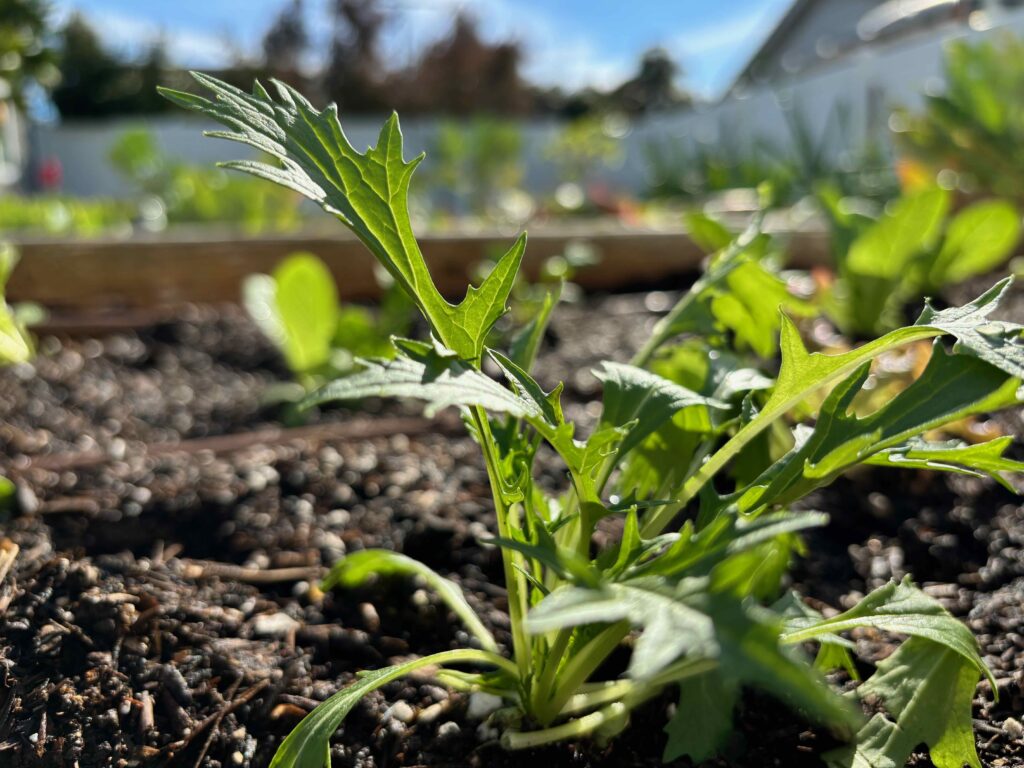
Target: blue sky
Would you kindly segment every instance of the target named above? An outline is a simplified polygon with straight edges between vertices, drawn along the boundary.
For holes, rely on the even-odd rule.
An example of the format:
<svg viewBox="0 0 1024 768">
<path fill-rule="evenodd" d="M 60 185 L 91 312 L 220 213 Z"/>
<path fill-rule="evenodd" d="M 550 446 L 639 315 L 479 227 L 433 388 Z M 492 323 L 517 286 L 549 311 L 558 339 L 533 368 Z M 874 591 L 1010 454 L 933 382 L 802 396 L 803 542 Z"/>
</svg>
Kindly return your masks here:
<svg viewBox="0 0 1024 768">
<path fill-rule="evenodd" d="M 460 7 L 476 15 L 487 38 L 520 40 L 525 50 L 524 73 L 535 82 L 572 88 L 587 84 L 601 86 L 614 85 L 631 74 L 642 51 L 657 44 L 666 48 L 683 64 L 690 87 L 709 97 L 721 91 L 767 34 L 792 0 L 732 0 L 716 2 L 701 0 L 563 0 L 387 0 L 382 4 L 396 11 L 396 19 L 384 44 L 388 57 L 396 63 L 406 63 L 418 49 L 441 36 Z M 258 52 L 260 36 L 281 7 L 284 0 L 59 0 L 56 7 L 62 16 L 75 9 L 89 16 L 111 46 L 132 54 L 163 33 L 176 63 L 192 67 L 215 66 L 229 57 L 232 49 L 245 53 Z M 327 0 L 305 0 L 311 30 L 325 30 Z"/>
</svg>

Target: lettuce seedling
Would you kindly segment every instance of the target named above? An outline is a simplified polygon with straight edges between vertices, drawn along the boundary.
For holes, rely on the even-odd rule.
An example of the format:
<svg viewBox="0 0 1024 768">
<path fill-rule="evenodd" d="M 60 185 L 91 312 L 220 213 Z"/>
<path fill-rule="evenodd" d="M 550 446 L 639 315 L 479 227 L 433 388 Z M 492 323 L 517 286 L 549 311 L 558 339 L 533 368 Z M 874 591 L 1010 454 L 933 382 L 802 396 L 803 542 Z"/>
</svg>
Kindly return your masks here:
<svg viewBox="0 0 1024 768">
<path fill-rule="evenodd" d="M 35 347 L 27 326 L 41 318 L 42 311 L 35 305 L 10 306 L 5 299 L 5 289 L 10 276 L 18 261 L 17 251 L 11 246 L 5 243 L 0 243 L 0 366 L 29 361 L 35 356 Z"/>
<path fill-rule="evenodd" d="M 243 284 L 243 301 L 249 315 L 266 336 L 280 349 L 288 366 L 306 389 L 311 389 L 332 378 L 350 373 L 357 367 L 356 358 L 392 355 L 391 336 L 406 334 L 412 323 L 413 308 L 404 293 L 392 282 L 384 287 L 380 310 L 376 315 L 363 306 L 339 304 L 335 279 L 324 263 L 311 253 L 294 253 L 280 263 L 270 275 L 250 275 Z"/>
<path fill-rule="evenodd" d="M 784 285 L 762 262 L 757 227 L 723 246 L 704 275 L 658 325 L 632 365 L 606 362 L 595 372 L 604 384 L 600 419 L 586 436 L 564 417 L 560 385 L 547 392 L 532 375 L 534 342 L 508 354 L 486 347 L 488 332 L 504 313 L 526 243 L 520 236 L 481 283 L 453 305 L 439 293 L 413 234 L 406 202 L 412 172 L 422 158 L 405 161 L 397 116 L 386 121 L 376 146 L 358 153 L 345 138 L 334 106 L 319 111 L 287 85 L 275 83 L 275 97 L 257 83 L 251 95 L 202 74 L 194 76 L 216 99 L 164 90 L 170 100 L 220 121 L 229 129 L 211 134 L 252 145 L 281 164 L 239 161 L 227 165 L 301 191 L 357 234 L 414 300 L 431 329 L 429 340 L 394 339 L 395 357 L 363 360 L 363 370 L 325 385 L 308 403 L 386 396 L 422 399 L 429 413 L 456 406 L 483 455 L 496 513 L 496 532 L 487 542 L 501 549 L 508 596 L 511 647 L 502 648 L 453 583 L 402 555 L 376 549 L 351 554 L 334 566 L 326 585 L 351 587 L 373 574 L 420 576 L 466 625 L 474 645 L 371 671 L 315 708 L 280 745 L 273 766 L 319 768 L 329 761 L 329 740 L 360 697 L 424 666 L 453 687 L 493 692 L 507 701 L 500 743 L 512 750 L 587 736 L 605 742 L 626 728 L 633 710 L 675 689 L 681 703 L 668 724 L 665 757 L 704 758 L 723 748 L 742 687 L 760 688 L 842 737 L 849 745 L 827 756 L 833 766 L 900 764 L 923 741 L 940 767 L 980 766 L 971 737 L 970 697 L 985 668 L 971 632 L 909 582 L 889 584 L 838 616 L 822 618 L 793 597 L 776 600 L 788 559 L 802 532 L 826 522 L 825 514 L 791 511 L 792 504 L 855 465 L 867 462 L 983 474 L 1023 469 L 1001 455 L 1006 442 L 979 447 L 924 442 L 920 435 L 948 421 L 1021 403 L 1024 356 L 1020 326 L 990 318 L 1010 282 L 1006 279 L 963 308 L 925 309 L 918 321 L 840 355 L 808 352 L 795 323 L 777 307 L 786 304 Z M 707 346 L 708 371 L 699 392 L 645 369 L 682 333 L 698 341 L 727 333 L 753 344 L 764 321 L 778 337 L 781 365 L 774 382 Z M 935 352 L 921 377 L 893 401 L 864 419 L 851 415 L 850 402 L 864 386 L 871 362 L 891 349 L 932 339 Z M 851 668 L 849 630 L 867 626 L 910 637 L 858 690 L 885 708 L 866 721 L 852 696 L 841 696 L 825 682 L 823 669 Z M 551 494 L 534 466 L 542 443 L 564 463 L 569 487 Z M 786 434 L 789 445 L 776 455 L 759 453 L 741 474 L 734 469 L 771 430 Z M 623 676 L 608 680 L 605 664 L 627 637 L 635 638 Z M 803 413 L 820 389 L 828 393 L 812 422 L 789 428 L 785 416 Z M 610 517 L 621 520 L 622 536 L 599 549 L 592 535 Z M 527 336 L 540 339 L 554 302 L 535 318 Z M 485 359 L 501 373 L 497 380 L 483 372 Z M 816 663 L 804 656 L 811 643 L 819 647 Z"/>
<path fill-rule="evenodd" d="M 903 306 L 933 292 L 1000 267 L 1013 253 L 1021 234 L 1020 214 L 1011 202 L 995 199 L 973 203 L 950 217 L 951 192 L 938 187 L 929 187 L 903 196 L 877 218 L 848 210 L 834 189 L 819 188 L 818 199 L 832 227 L 833 249 L 836 255 L 837 282 L 824 300 L 827 312 L 846 332 L 867 336 L 899 326 Z"/>
</svg>

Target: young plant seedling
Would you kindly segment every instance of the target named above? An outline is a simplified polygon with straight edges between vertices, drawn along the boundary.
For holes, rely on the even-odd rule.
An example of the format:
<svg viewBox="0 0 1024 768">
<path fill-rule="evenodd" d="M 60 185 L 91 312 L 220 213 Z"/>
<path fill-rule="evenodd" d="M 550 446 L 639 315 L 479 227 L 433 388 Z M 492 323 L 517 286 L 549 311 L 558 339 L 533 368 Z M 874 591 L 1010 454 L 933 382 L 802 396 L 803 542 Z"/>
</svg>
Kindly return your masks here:
<svg viewBox="0 0 1024 768">
<path fill-rule="evenodd" d="M 675 688 L 681 701 L 667 727 L 665 758 L 705 759 L 724 746 L 742 686 L 760 688 L 842 737 L 847 745 L 825 756 L 832 766 L 899 765 L 923 742 L 940 768 L 980 767 L 971 732 L 971 701 L 978 678 L 988 673 L 969 630 L 908 581 L 890 583 L 842 614 L 825 619 L 793 597 L 774 600 L 800 532 L 827 522 L 824 514 L 789 511 L 792 504 L 856 464 L 871 463 L 994 475 L 1023 468 L 1002 456 L 1006 441 L 976 446 L 926 443 L 919 435 L 952 420 L 1020 403 L 1024 360 L 1020 326 L 990 319 L 1009 283 L 1004 280 L 963 308 L 924 310 L 918 321 L 841 355 L 810 353 L 790 317 L 778 312 L 781 282 L 761 265 L 756 228 L 724 246 L 702 277 L 661 322 L 632 365 L 605 363 L 596 371 L 604 386 L 601 418 L 587 437 L 563 417 L 560 385 L 546 392 L 530 373 L 537 344 L 523 344 L 511 355 L 485 347 L 488 332 L 504 311 L 526 243 L 522 236 L 460 303 L 451 304 L 438 292 L 413 234 L 406 202 L 412 172 L 421 159 L 405 162 L 397 116 L 386 121 L 376 146 L 359 154 L 346 139 L 333 106 L 320 112 L 287 85 L 275 83 L 274 97 L 258 83 L 251 95 L 202 74 L 195 76 L 216 98 L 165 90 L 166 97 L 228 126 L 214 135 L 251 145 L 278 160 L 279 166 L 245 160 L 226 164 L 305 193 L 357 234 L 415 301 L 432 331 L 428 341 L 395 339 L 395 358 L 363 361 L 363 370 L 325 385 L 309 402 L 384 396 L 419 398 L 430 412 L 456 406 L 483 455 L 493 495 L 497 531 L 488 542 L 501 548 L 508 596 L 511 648 L 502 648 L 453 583 L 405 556 L 379 549 L 353 553 L 334 566 L 325 586 L 351 587 L 375 573 L 422 577 L 468 628 L 474 645 L 371 671 L 315 708 L 280 745 L 273 766 L 319 768 L 329 761 L 329 740 L 360 697 L 422 667 L 439 668 L 438 677 L 456 687 L 490 691 L 503 697 L 516 716 L 505 720 L 501 743 L 510 750 L 587 737 L 607 741 L 627 727 L 631 711 Z M 757 338 L 765 316 L 780 335 L 781 366 L 774 381 L 711 352 L 701 392 L 644 369 L 680 334 Z M 893 401 L 864 419 L 849 414 L 850 401 L 865 383 L 871 361 L 889 350 L 924 339 L 934 340 L 934 355 L 919 379 Z M 852 667 L 846 631 L 865 626 L 910 637 L 853 695 L 841 696 L 826 683 L 821 670 Z M 540 444 L 550 445 L 565 467 L 570 486 L 564 494 L 549 494 L 535 476 Z M 813 423 L 787 429 L 782 421 L 822 388 L 829 392 Z M 635 638 L 625 675 L 608 681 L 597 672 L 629 635 Z M 620 517 L 624 533 L 615 544 L 596 551 L 591 537 L 600 520 Z M 790 447 L 775 459 L 751 448 L 782 423 Z M 867 722 L 855 700 L 869 697 L 883 706 Z M 541 337 L 551 308 L 536 317 L 530 335 Z M 498 381 L 481 371 L 486 358 L 502 373 Z M 803 655 L 810 642 L 819 648 L 816 663 Z"/>
<path fill-rule="evenodd" d="M 29 361 L 35 356 L 35 346 L 28 329 L 29 324 L 41 319 L 41 309 L 34 305 L 26 305 L 12 306 L 7 303 L 5 296 L 6 285 L 18 261 L 18 254 L 13 247 L 5 243 L 0 243 L 0 366 Z"/>
<path fill-rule="evenodd" d="M 1007 261 L 1020 241 L 1021 229 L 1020 214 L 1011 202 L 995 199 L 976 202 L 950 217 L 952 194 L 941 187 L 929 187 L 904 195 L 875 219 L 846 209 L 836 190 L 822 187 L 818 191 L 818 200 L 831 225 L 838 280 L 825 298 L 824 308 L 845 332 L 867 337 L 899 326 L 904 307 L 926 295 L 996 269 Z"/>
<path fill-rule="evenodd" d="M 390 357 L 393 353 L 390 337 L 407 333 L 412 323 L 414 310 L 405 294 L 388 278 L 385 282 L 380 310 L 376 315 L 364 307 L 353 304 L 340 305 L 334 277 L 322 261 L 311 253 L 294 253 L 281 262 L 270 275 L 258 274 L 249 276 L 243 283 L 243 301 L 249 315 L 268 338 L 280 349 L 288 366 L 305 390 L 310 390 L 333 378 L 349 374 L 357 368 L 356 359 L 363 357 Z"/>
</svg>

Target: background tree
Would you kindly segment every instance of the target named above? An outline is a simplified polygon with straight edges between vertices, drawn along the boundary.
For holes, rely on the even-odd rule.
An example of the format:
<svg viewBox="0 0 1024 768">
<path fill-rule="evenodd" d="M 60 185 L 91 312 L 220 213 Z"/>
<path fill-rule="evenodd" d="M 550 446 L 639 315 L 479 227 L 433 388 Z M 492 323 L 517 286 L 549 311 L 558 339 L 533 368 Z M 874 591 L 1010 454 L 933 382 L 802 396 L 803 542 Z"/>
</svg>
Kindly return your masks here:
<svg viewBox="0 0 1024 768">
<path fill-rule="evenodd" d="M 75 13 L 70 18 L 62 31 L 58 64 L 62 77 L 60 84 L 53 90 L 52 98 L 62 117 L 91 116 L 102 116 L 116 113 L 121 106 L 116 96 L 118 79 L 122 69 L 120 62 L 105 49 L 95 31 L 81 14 Z"/>
<path fill-rule="evenodd" d="M 263 37 L 262 44 L 264 67 L 268 75 L 286 82 L 305 92 L 309 92 L 309 85 L 303 65 L 303 61 L 310 44 L 310 38 L 304 18 L 304 0 L 290 0 L 283 8 Z"/>
<path fill-rule="evenodd" d="M 396 77 L 396 83 L 404 83 L 406 107 L 407 111 L 436 112 L 459 116 L 466 116 L 482 112 L 497 114 L 522 114 L 528 110 L 533 100 L 530 90 L 518 73 L 522 56 L 519 46 L 515 42 L 487 43 L 479 33 L 477 23 L 473 17 L 459 13 L 449 35 L 426 49 L 411 70 Z"/>
<path fill-rule="evenodd" d="M 58 81 L 59 73 L 55 65 L 56 55 L 48 43 L 50 5 L 44 0 L 0 0 L 0 78 L 7 83 L 11 91 L 11 97 L 16 104 L 23 107 L 27 91 L 36 85 L 46 88 L 53 86 Z"/>
<path fill-rule="evenodd" d="M 333 6 L 334 24 L 328 63 L 323 74 L 324 94 L 346 112 L 373 112 L 400 105 L 390 103 L 385 93 L 379 51 L 380 33 L 388 18 L 375 0 L 334 0 Z"/>
<path fill-rule="evenodd" d="M 682 69 L 663 48 L 654 48 L 647 51 L 642 55 L 638 72 L 635 76 L 621 85 L 609 95 L 610 106 L 614 109 L 635 114 L 677 108 L 691 103 L 691 97 L 676 86 Z"/>
</svg>

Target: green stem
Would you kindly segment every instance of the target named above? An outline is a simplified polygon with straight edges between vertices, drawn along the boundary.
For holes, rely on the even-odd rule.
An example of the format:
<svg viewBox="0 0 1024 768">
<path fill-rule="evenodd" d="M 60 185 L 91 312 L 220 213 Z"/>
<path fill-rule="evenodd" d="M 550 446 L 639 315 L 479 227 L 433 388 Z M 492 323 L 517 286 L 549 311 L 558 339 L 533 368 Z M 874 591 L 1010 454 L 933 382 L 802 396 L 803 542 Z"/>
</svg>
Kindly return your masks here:
<svg viewBox="0 0 1024 768">
<path fill-rule="evenodd" d="M 583 737 L 612 721 L 625 717 L 629 710 L 625 702 L 614 702 L 603 709 L 554 727 L 532 732 L 506 731 L 501 738 L 501 743 L 504 748 L 509 750 L 528 749 L 552 743 Z"/>
<path fill-rule="evenodd" d="M 637 367 L 646 367 L 659 347 L 676 334 L 673 330 L 673 325 L 690 307 L 706 288 L 724 279 L 738 264 L 737 257 L 744 252 L 761 231 L 766 211 L 762 209 L 755 214 L 745 230 L 735 238 L 714 258 L 708 271 L 692 285 L 687 292 L 668 313 L 657 323 L 652 334 L 630 362 Z"/>
<path fill-rule="evenodd" d="M 559 714 L 561 716 L 567 716 L 588 710 L 626 697 L 637 685 L 633 680 L 615 680 L 602 683 L 594 690 L 575 694 L 569 698 Z"/>
<path fill-rule="evenodd" d="M 552 722 L 569 699 L 619 644 L 628 633 L 630 628 L 629 623 L 622 621 L 607 627 L 586 645 L 563 666 L 553 694 L 539 707 L 538 718 L 541 722 Z"/>
<path fill-rule="evenodd" d="M 604 708 L 554 727 L 529 732 L 507 731 L 502 736 L 502 745 L 507 749 L 523 749 L 585 736 L 602 727 L 626 716 L 628 712 L 661 693 L 666 685 L 710 671 L 719 665 L 716 659 L 682 659 L 649 679 L 640 681 L 626 680 L 611 681 L 594 690 L 577 694 L 569 698 L 560 714 L 568 714 L 613 700 Z"/>
<path fill-rule="evenodd" d="M 569 628 L 564 628 L 558 631 L 554 641 L 547 652 L 543 671 L 534 688 L 531 701 L 534 713 L 541 711 L 546 703 L 553 693 L 553 684 L 566 650 L 571 639 L 573 630 Z"/>
<path fill-rule="evenodd" d="M 525 631 L 525 587 L 521 582 L 521 575 L 514 566 L 516 553 L 506 548 L 501 549 L 508 599 L 510 623 L 513 643 L 513 655 L 517 665 L 521 684 L 525 686 L 530 678 L 532 665 L 530 640 Z M 505 503 L 501 490 L 502 477 L 494 451 L 494 443 L 486 413 L 482 408 L 473 408 L 473 417 L 479 436 L 493 498 L 499 535 L 510 539 L 509 520 L 509 510 Z"/>
</svg>

